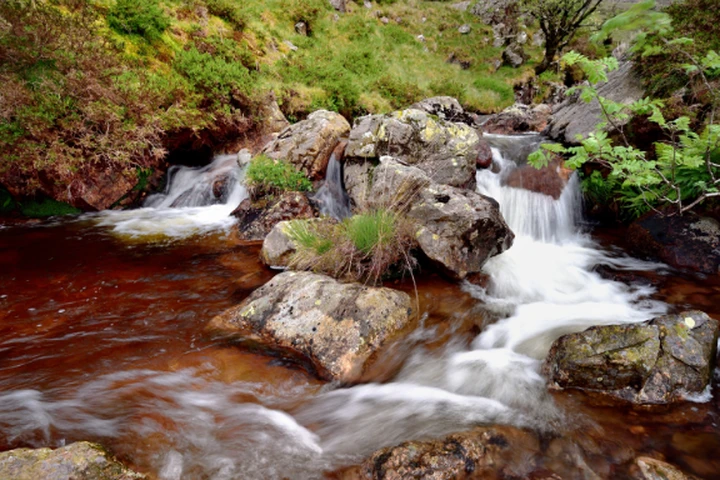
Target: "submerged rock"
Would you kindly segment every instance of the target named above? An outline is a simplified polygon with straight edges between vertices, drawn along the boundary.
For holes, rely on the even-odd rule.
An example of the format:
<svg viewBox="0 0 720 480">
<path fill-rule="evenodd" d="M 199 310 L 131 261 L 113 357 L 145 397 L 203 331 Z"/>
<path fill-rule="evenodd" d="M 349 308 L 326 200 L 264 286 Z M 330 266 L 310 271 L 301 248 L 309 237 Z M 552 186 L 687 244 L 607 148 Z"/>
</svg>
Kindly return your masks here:
<svg viewBox="0 0 720 480">
<path fill-rule="evenodd" d="M 417 225 L 416 238 L 420 248 L 426 256 L 457 278 L 463 279 L 469 274 L 480 272 L 487 259 L 504 251 L 512 245 L 514 235 L 505 222 L 496 201 L 479 193 L 435 183 L 419 168 L 403 165 L 394 159 L 385 156 L 373 173 L 373 184 L 369 198 L 381 205 L 409 202 L 408 217 Z"/>
<path fill-rule="evenodd" d="M 323 179 L 331 153 L 341 139 L 349 133 L 350 125 L 341 114 L 324 110 L 312 112 L 306 119 L 286 128 L 272 141 L 263 148 L 262 153 L 273 159 L 281 159 L 285 160 L 314 180 Z"/>
<path fill-rule="evenodd" d="M 49 448 L 32 449 L 24 448 L 12 450 L 0 453 L 0 478 L 10 480 L 141 480 L 148 479 L 145 475 L 132 471 L 120 463 L 99 445 L 88 442 L 78 442 L 53 450 Z"/>
<path fill-rule="evenodd" d="M 629 248 L 635 255 L 662 261 L 674 267 L 688 269 L 699 272 L 712 275 L 720 273 L 720 224 L 714 219 L 707 217 L 701 217 L 693 213 L 687 213 L 682 216 L 664 216 L 655 212 L 650 212 L 632 223 L 628 229 L 627 238 Z"/>
<path fill-rule="evenodd" d="M 625 401 L 640 404 L 665 404 L 682 400 L 686 394 L 701 394 L 710 382 L 715 362 L 716 347 L 718 336 L 718 321 L 699 311 L 689 311 L 674 315 L 660 316 L 644 323 L 601 326 L 592 327 L 582 332 L 566 335 L 558 339 L 553 345 L 546 361 L 545 370 L 553 388 L 575 388 L 600 392 Z"/>
<path fill-rule="evenodd" d="M 377 451 L 360 466 L 346 471 L 340 478 L 348 479 L 398 480 L 423 479 L 444 480 L 474 478 L 528 478 L 534 468 L 533 457 L 538 454 L 540 447 L 538 439 L 529 432 L 508 426 L 495 426 L 491 427 L 479 427 L 471 431 L 453 434 L 439 440 L 421 441 L 411 441 Z"/>
<path fill-rule="evenodd" d="M 307 219 L 315 217 L 316 213 L 305 193 L 299 192 L 286 192 L 271 201 L 264 199 L 254 202 L 248 197 L 230 214 L 238 218 L 237 230 L 241 239 L 246 240 L 263 240 L 278 222 L 295 219 Z"/>
<path fill-rule="evenodd" d="M 475 175 L 475 166 L 480 144 L 480 138 L 476 131 L 466 124 L 450 122 L 438 119 L 424 111 L 413 109 L 409 109 L 385 115 L 371 115 L 359 118 L 351 129 L 345 156 L 366 159 L 375 159 L 388 154 L 407 164 L 414 165 L 422 170 L 435 182 L 457 187 L 474 189 L 476 184 Z"/>
<path fill-rule="evenodd" d="M 387 288 L 368 287 L 357 283 L 343 284 L 327 276 L 306 272 L 283 272 L 254 292 L 240 304 L 215 317 L 208 325 L 209 330 L 223 337 L 238 338 L 256 342 L 268 349 L 284 353 L 312 366 L 320 378 L 350 383 L 359 381 L 382 350 L 390 346 L 410 324 L 413 314 L 410 295 Z"/>
</svg>

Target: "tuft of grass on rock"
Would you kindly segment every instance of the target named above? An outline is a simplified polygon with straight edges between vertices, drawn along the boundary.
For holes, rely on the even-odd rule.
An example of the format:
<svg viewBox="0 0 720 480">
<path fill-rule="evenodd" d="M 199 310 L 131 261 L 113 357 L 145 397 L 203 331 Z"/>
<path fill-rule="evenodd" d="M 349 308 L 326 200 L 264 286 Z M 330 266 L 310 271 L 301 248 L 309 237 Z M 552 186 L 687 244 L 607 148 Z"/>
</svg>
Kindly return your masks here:
<svg viewBox="0 0 720 480">
<path fill-rule="evenodd" d="M 250 163 L 246 172 L 246 184 L 252 198 L 257 199 L 266 196 L 279 194 L 288 191 L 310 191 L 312 188 L 312 184 L 308 178 L 287 162 L 280 160 L 274 160 L 264 155 L 257 155 Z"/>
</svg>

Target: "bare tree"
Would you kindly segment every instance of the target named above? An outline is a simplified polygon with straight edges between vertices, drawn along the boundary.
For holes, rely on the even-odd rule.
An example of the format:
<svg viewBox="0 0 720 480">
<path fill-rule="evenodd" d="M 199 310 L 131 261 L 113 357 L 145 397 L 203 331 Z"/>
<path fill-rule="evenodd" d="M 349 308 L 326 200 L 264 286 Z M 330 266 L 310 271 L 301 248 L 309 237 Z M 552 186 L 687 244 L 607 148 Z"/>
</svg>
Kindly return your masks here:
<svg viewBox="0 0 720 480">
<path fill-rule="evenodd" d="M 542 62 L 536 68 L 536 73 L 539 74 L 547 70 L 552 64 L 556 55 L 560 53 L 573 39 L 578 29 L 583 26 L 583 22 L 596 10 L 603 0 L 521 0 L 521 6 L 523 10 L 538 20 L 541 29 L 545 37 L 545 55 Z"/>
</svg>

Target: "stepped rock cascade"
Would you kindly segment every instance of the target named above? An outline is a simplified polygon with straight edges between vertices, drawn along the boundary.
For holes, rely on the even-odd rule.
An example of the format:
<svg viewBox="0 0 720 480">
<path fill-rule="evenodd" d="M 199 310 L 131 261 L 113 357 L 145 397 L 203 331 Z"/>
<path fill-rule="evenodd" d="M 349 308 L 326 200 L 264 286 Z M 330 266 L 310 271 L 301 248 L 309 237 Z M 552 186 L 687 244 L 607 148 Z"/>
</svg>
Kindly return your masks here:
<svg viewBox="0 0 720 480">
<path fill-rule="evenodd" d="M 351 216 L 349 198 L 343 187 L 342 181 L 343 177 L 343 166 L 337 159 L 333 152 L 330 157 L 326 173 L 326 177 L 324 183 L 313 197 L 313 199 L 318 205 L 321 214 L 330 216 L 339 220 Z"/>
<path fill-rule="evenodd" d="M 654 288 L 640 284 L 626 284 L 602 278 L 594 269 L 603 265 L 615 271 L 657 271 L 664 267 L 605 250 L 580 228 L 578 180 L 570 179 L 559 199 L 503 185 L 503 180 L 542 140 L 541 136 L 486 136 L 493 149 L 494 166 L 477 173 L 478 192 L 496 199 L 516 238 L 511 248 L 489 259 L 482 269 L 489 279 L 483 288 L 465 281 L 459 286 L 439 277 L 417 276 L 418 298 L 408 280 L 406 290 L 426 314 L 393 353 L 405 361 L 399 369 L 369 377 L 368 382 L 391 381 L 350 386 L 323 382 L 309 370 L 281 355 L 265 356 L 248 337 L 232 344 L 212 337 L 203 330 L 210 319 L 236 305 L 274 275 L 258 261 L 258 246 L 236 244 L 227 233 L 234 220 L 229 214 L 246 194 L 234 156 L 220 156 L 205 169 L 175 169 L 165 193 L 151 198 L 138 210 L 87 215 L 78 220 L 55 220 L 40 224 L 12 225 L 0 231 L 0 448 L 58 447 L 82 440 L 100 443 L 135 470 L 161 480 L 321 479 L 334 469 L 362 462 L 379 449 L 408 441 L 434 438 L 484 425 L 522 427 L 534 439 L 538 432 L 580 451 L 575 421 L 582 414 L 549 395 L 540 365 L 556 337 L 595 325 L 639 322 L 666 312 L 668 305 L 652 298 Z M 594 409 L 584 425 L 604 424 L 602 434 L 638 453 L 679 451 L 676 440 L 701 433 L 710 446 L 720 442 L 713 420 L 679 423 L 643 419 L 641 414 Z M 693 284 L 682 278 L 677 283 L 694 294 L 683 301 L 699 303 L 697 291 L 718 300 L 720 287 L 712 278 Z M 560 454 L 545 448 L 516 471 L 551 470 Z M 623 452 L 594 454 L 593 461 L 611 467 L 630 462 Z M 626 429 L 629 419 L 648 434 Z M 701 458 L 701 466 L 714 466 L 712 458 Z M 717 404 L 702 405 L 716 416 Z"/>
<path fill-rule="evenodd" d="M 168 173 L 165 193 L 150 195 L 144 203 L 143 208 L 123 211 L 105 211 L 98 214 L 89 214 L 99 225 L 109 227 L 118 235 L 137 238 L 151 236 L 177 238 L 229 227 L 236 220 L 229 215 L 248 194 L 243 182 L 244 172 L 237 164 L 237 155 L 217 155 L 209 165 L 199 168 L 180 166 L 173 166 Z"/>
</svg>

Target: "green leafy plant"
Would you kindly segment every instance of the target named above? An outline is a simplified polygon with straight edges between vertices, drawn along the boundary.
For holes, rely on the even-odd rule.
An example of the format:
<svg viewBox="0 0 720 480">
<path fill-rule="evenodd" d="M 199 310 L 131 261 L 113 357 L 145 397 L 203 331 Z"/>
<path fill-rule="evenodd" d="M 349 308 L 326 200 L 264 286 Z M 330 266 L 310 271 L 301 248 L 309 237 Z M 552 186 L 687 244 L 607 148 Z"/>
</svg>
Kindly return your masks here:
<svg viewBox="0 0 720 480">
<path fill-rule="evenodd" d="M 275 195 L 287 191 L 311 191 L 312 185 L 308 178 L 287 162 L 280 160 L 274 160 L 264 155 L 257 155 L 250 163 L 246 171 L 246 183 L 252 197 L 256 199 L 269 195 Z"/>
<path fill-rule="evenodd" d="M 108 24 L 112 28 L 120 33 L 139 35 L 150 41 L 157 40 L 168 27 L 171 23 L 160 7 L 157 0 L 117 0 L 116 4 L 110 9 L 107 15 Z"/>
</svg>

